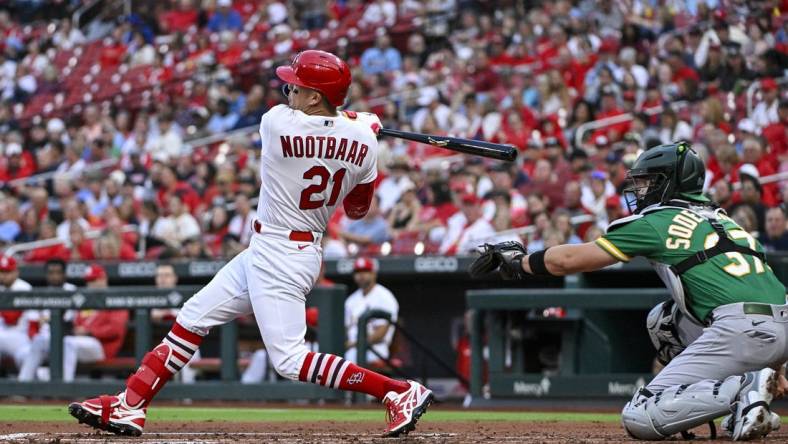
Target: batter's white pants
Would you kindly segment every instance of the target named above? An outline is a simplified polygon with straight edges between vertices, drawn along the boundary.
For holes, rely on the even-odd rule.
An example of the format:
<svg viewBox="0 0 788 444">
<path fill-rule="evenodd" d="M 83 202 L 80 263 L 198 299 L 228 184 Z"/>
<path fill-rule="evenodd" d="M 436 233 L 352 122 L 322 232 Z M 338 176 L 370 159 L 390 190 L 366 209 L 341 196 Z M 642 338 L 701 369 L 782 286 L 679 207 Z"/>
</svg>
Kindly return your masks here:
<svg viewBox="0 0 788 444">
<path fill-rule="evenodd" d="M 289 237 L 290 231 L 263 227 L 264 234 L 253 234 L 249 247 L 227 263 L 207 285 L 185 303 L 177 317 L 177 322 L 186 329 L 205 336 L 212 327 L 221 325 L 244 315 L 254 313 L 265 346 L 275 370 L 285 378 L 297 380 L 301 365 L 308 351 L 304 338 L 306 333 L 305 310 L 305 299 L 318 278 L 322 252 L 319 245 L 320 235 L 314 232 L 315 243 L 290 241 Z"/>
<path fill-rule="evenodd" d="M 74 380 L 78 362 L 86 363 L 95 362 L 105 359 L 102 343 L 92 336 L 69 336 L 63 337 L 63 381 L 70 382 Z M 19 381 L 34 381 L 37 370 L 50 353 L 50 335 L 45 332 L 34 337 L 29 350 L 22 363 L 19 375 Z"/>
<path fill-rule="evenodd" d="M 26 333 L 19 330 L 12 328 L 0 330 L 0 358 L 7 356 L 12 357 L 18 369 L 21 367 L 24 357 L 28 352 L 30 348 L 30 339 Z"/>
</svg>

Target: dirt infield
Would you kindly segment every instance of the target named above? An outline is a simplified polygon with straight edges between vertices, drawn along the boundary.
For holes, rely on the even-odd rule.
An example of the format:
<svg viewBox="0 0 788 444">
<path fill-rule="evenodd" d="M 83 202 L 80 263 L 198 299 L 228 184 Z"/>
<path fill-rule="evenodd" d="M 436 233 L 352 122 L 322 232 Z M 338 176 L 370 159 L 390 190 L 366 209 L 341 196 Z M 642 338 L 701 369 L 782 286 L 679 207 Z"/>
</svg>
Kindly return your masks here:
<svg viewBox="0 0 788 444">
<path fill-rule="evenodd" d="M 326 443 L 497 443 L 586 443 L 584 444 L 630 442 L 619 424 L 606 422 L 478 422 L 430 424 L 428 416 L 409 437 L 398 439 L 379 438 L 380 426 L 366 422 L 324 422 L 309 424 L 275 423 L 173 422 L 151 423 L 141 438 L 127 438 L 92 432 L 85 426 L 67 423 L 44 423 L 0 424 L 0 441 L 20 443 L 42 442 L 51 443 L 108 443 L 112 442 L 220 443 L 275 443 L 279 444 Z M 788 442 L 788 431 L 782 430 L 771 435 L 766 442 Z M 709 428 L 699 428 L 698 437 L 704 442 L 730 442 L 730 439 L 708 440 Z"/>
</svg>

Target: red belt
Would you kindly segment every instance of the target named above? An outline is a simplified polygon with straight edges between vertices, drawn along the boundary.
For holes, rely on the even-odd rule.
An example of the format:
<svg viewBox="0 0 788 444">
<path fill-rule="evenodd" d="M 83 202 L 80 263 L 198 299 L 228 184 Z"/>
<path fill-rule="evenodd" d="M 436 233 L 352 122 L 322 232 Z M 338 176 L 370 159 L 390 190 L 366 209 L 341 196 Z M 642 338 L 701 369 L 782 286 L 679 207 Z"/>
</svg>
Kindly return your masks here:
<svg viewBox="0 0 788 444">
<path fill-rule="evenodd" d="M 314 237 L 311 231 L 291 231 L 289 235 L 289 239 L 293 241 L 304 242 L 314 242 Z M 261 235 L 263 227 L 258 220 L 254 220 L 252 224 L 254 231 Z"/>
</svg>

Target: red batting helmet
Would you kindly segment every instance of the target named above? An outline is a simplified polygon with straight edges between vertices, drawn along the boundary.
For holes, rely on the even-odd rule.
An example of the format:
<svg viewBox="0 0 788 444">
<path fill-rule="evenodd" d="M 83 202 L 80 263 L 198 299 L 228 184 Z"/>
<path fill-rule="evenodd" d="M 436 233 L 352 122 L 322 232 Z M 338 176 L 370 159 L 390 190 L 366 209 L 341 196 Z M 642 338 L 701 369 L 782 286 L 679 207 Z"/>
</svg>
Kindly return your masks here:
<svg viewBox="0 0 788 444">
<path fill-rule="evenodd" d="M 317 90 L 324 95 L 333 106 L 340 106 L 344 103 L 351 81 L 351 75 L 349 66 L 334 54 L 318 50 L 306 50 L 296 55 L 290 66 L 281 66 L 276 69 L 277 76 L 286 83 Z"/>
</svg>

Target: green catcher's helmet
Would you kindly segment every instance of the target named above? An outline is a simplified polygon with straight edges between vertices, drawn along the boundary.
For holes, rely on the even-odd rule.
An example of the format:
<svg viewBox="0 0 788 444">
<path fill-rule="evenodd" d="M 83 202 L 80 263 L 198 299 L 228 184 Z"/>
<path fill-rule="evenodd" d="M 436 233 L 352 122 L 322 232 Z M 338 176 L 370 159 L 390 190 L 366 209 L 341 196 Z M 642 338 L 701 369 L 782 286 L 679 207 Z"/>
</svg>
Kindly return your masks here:
<svg viewBox="0 0 788 444">
<path fill-rule="evenodd" d="M 705 179 L 705 167 L 703 162 L 687 142 L 682 141 L 677 143 L 656 146 L 642 153 L 637 159 L 627 174 L 628 185 L 625 191 L 627 204 L 632 212 L 636 214 L 652 204 L 665 203 L 682 195 L 701 195 Z"/>
</svg>

